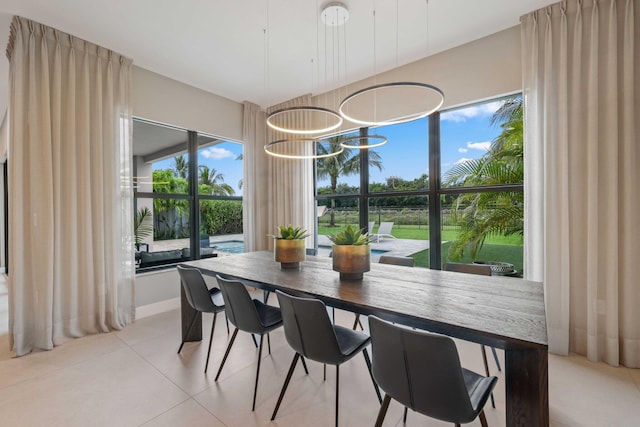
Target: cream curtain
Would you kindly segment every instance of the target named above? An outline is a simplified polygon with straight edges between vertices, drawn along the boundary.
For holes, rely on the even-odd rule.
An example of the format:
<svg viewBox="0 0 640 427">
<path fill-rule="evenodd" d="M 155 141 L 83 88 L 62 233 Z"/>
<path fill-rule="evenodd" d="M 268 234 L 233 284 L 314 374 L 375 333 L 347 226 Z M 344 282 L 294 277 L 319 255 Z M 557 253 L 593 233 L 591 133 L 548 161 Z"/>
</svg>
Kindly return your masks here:
<svg viewBox="0 0 640 427">
<path fill-rule="evenodd" d="M 276 233 L 276 226 L 290 224 L 303 227 L 312 234 L 315 226 L 316 214 L 313 180 L 313 159 L 284 159 L 267 155 L 269 176 L 268 183 L 269 202 L 268 219 L 269 234 Z M 305 142 L 289 142 L 273 148 L 283 154 L 310 155 L 314 153 L 312 143 Z M 286 116 L 288 121 L 284 124 L 299 129 L 309 125 L 310 118 L 308 113 L 300 112 Z M 270 107 L 268 112 L 290 107 L 312 105 L 310 95 L 305 95 L 281 104 Z M 269 142 L 285 139 L 295 138 L 297 136 L 273 131 L 269 128 L 267 132 L 267 138 Z M 313 235 L 307 238 L 307 247 L 313 247 Z"/>
<path fill-rule="evenodd" d="M 36 349 L 50 349 L 67 339 L 112 329 L 120 329 L 132 321 L 134 316 L 133 295 L 134 268 L 133 259 L 131 165 L 131 61 L 113 52 L 27 19 L 14 17 L 7 53 L 10 63 L 9 145 L 8 149 L 10 226 L 9 256 L 10 330 L 14 352 L 19 356 Z"/>
<path fill-rule="evenodd" d="M 265 137 L 265 113 L 258 105 L 244 101 L 243 130 L 243 218 L 245 250 L 250 251 L 271 249 L 267 235 L 274 232 L 269 226 L 267 213 L 269 208 L 268 189 L 267 183 L 269 179 L 267 155 L 264 151 Z"/>
<path fill-rule="evenodd" d="M 525 115 L 525 205 L 525 278 L 545 283 L 550 352 L 565 354 L 571 351 L 586 355 L 590 360 L 640 368 L 640 291 L 637 264 L 640 257 L 640 153 L 637 140 L 640 122 L 640 17 L 634 0 L 571 0 L 558 3 L 521 18 Z"/>
</svg>

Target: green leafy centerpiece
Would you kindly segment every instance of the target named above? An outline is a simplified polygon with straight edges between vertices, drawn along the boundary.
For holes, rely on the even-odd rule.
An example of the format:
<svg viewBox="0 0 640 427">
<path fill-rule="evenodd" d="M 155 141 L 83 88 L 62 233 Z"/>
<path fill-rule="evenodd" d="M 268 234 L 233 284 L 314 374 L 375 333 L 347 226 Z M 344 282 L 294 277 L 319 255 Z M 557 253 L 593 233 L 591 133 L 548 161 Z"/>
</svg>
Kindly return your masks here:
<svg viewBox="0 0 640 427">
<path fill-rule="evenodd" d="M 293 227 L 292 225 L 286 226 L 278 226 L 279 235 L 270 235 L 274 240 L 274 257 L 276 262 L 280 262 L 283 269 L 295 269 L 299 268 L 301 262 L 306 259 L 306 249 L 304 239 L 309 236 L 306 230 L 299 227 Z"/>
<path fill-rule="evenodd" d="M 371 251 L 370 247 L 371 237 L 368 233 L 364 233 L 361 229 L 347 225 L 344 230 L 334 235 L 327 236 L 334 244 L 332 250 L 333 270 L 340 272 L 340 278 L 344 280 L 362 280 L 364 272 L 370 271 L 370 255 Z"/>
</svg>

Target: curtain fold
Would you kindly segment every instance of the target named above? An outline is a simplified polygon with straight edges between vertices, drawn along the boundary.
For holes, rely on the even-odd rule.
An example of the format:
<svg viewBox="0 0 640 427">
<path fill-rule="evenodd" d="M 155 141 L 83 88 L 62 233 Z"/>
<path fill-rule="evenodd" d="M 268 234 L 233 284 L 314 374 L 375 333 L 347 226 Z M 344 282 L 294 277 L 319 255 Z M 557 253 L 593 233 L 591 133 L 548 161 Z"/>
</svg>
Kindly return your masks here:
<svg viewBox="0 0 640 427">
<path fill-rule="evenodd" d="M 634 264 L 640 257 L 640 197 L 637 186 L 640 181 L 640 152 L 636 139 L 640 125 L 640 29 L 640 15 L 633 0 L 567 0 L 533 12 L 521 18 L 525 120 L 525 278 L 544 282 L 550 351 L 561 354 L 577 352 L 594 361 L 603 361 L 614 366 L 640 367 L 640 294 Z"/>
<path fill-rule="evenodd" d="M 286 159 L 267 155 L 269 166 L 269 173 L 268 186 L 269 194 L 268 229 L 270 234 L 276 233 L 276 226 L 289 224 L 302 227 L 312 233 L 315 228 L 316 212 L 314 195 L 313 172 L 313 159 Z M 298 141 L 280 144 L 273 149 L 281 154 L 313 155 L 313 143 Z M 311 119 L 309 113 L 299 112 L 286 115 L 285 125 L 298 129 L 308 127 Z M 268 108 L 268 113 L 285 108 L 312 105 L 311 95 L 307 94 Z M 286 139 L 292 139 L 299 138 L 299 136 L 276 132 L 269 128 L 267 132 L 267 140 L 271 142 Z M 313 235 L 306 239 L 306 247 L 313 247 Z"/>
<path fill-rule="evenodd" d="M 263 147 L 265 143 L 265 114 L 258 105 L 248 102 L 244 102 L 243 129 L 243 221 L 245 250 L 250 251 L 271 249 L 267 235 L 273 232 L 269 226 L 267 212 L 269 208 L 268 189 L 267 183 L 269 178 L 268 167 L 268 159 Z"/>
<path fill-rule="evenodd" d="M 10 229 L 9 252 L 10 334 L 13 349 L 18 357 L 36 349 L 50 349 L 70 338 L 122 328 L 134 319 L 134 279 L 131 168 L 131 60 L 106 49 L 21 17 L 14 17 L 7 52 L 10 63 L 9 141 L 9 211 Z"/>
</svg>

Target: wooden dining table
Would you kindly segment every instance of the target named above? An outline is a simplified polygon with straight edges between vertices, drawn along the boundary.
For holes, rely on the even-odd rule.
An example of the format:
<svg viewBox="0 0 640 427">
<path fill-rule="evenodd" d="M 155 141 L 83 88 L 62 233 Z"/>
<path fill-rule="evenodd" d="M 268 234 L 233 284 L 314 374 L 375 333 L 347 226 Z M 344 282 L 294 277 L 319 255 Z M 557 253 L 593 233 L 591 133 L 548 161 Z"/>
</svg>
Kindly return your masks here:
<svg viewBox="0 0 640 427">
<path fill-rule="evenodd" d="M 506 426 L 549 426 L 548 381 L 548 348 L 543 287 L 541 283 L 506 277 L 473 275 L 420 268 L 412 268 L 374 263 L 361 281 L 340 280 L 339 273 L 332 270 L 332 258 L 308 256 L 299 269 L 281 269 L 272 252 L 258 251 L 235 255 L 186 262 L 181 265 L 199 268 L 204 275 L 220 275 L 241 279 L 251 286 L 270 291 L 280 290 L 288 293 L 313 296 L 324 301 L 327 305 L 365 315 L 374 315 L 398 323 L 501 349 L 505 351 Z M 183 297 L 182 310 L 183 334 L 193 313 Z M 194 340 L 201 339 L 201 329 L 195 328 L 188 339 Z"/>
</svg>

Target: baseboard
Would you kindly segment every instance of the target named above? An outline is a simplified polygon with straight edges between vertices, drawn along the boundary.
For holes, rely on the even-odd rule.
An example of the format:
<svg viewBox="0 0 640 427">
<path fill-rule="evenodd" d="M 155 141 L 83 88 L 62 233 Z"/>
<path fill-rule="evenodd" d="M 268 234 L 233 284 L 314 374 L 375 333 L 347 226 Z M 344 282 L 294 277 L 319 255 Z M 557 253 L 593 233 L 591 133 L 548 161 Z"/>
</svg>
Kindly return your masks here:
<svg viewBox="0 0 640 427">
<path fill-rule="evenodd" d="M 136 319 L 140 319 L 180 308 L 180 297 L 174 298 L 147 305 L 136 307 Z"/>
</svg>

